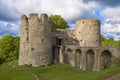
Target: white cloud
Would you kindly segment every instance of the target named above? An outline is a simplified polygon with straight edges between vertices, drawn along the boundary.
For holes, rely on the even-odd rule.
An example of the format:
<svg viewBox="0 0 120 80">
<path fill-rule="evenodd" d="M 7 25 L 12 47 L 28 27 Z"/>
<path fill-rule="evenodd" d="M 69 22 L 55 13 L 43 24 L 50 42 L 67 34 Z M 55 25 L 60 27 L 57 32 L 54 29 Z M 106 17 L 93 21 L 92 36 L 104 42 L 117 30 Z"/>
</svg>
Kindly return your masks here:
<svg viewBox="0 0 120 80">
<path fill-rule="evenodd" d="M 73 21 L 74 23 L 76 19 L 80 19 L 81 17 L 84 18 L 84 17 L 87 18 L 94 17 L 95 14 L 93 10 L 97 8 L 99 6 L 94 2 L 84 3 L 83 0 L 0 0 L 0 18 L 1 16 L 0 21 L 1 19 L 0 24 L 0 29 L 1 27 L 0 32 L 1 32 L 0 34 L 2 35 L 7 33 L 14 34 L 18 35 L 20 30 L 18 30 L 20 25 L 21 24 L 17 24 L 16 26 L 16 21 L 19 21 L 22 14 L 26 14 L 27 15 L 31 13 L 36 13 L 40 14 L 43 13 L 47 13 L 49 15 L 54 14 L 58 14 L 65 18 L 69 22 L 70 26 L 72 23 L 72 30 L 75 26 L 73 28 Z"/>
<path fill-rule="evenodd" d="M 120 24 L 118 23 L 112 24 L 112 22 L 107 22 L 107 21 L 100 27 L 102 28 L 102 32 L 120 32 Z"/>
<path fill-rule="evenodd" d="M 7 3 L 6 4 L 4 0 L 4 3 L 2 0 L 0 3 L 0 20 L 9 21 L 14 21 L 19 19 L 19 14 L 13 5 Z"/>
<path fill-rule="evenodd" d="M 5 0 L 7 1 L 1 0 L 2 3 L 8 5 L 6 6 L 11 7 L 10 9 L 12 10 L 11 8 L 13 8 L 15 10 L 21 14 L 37 13 L 39 13 L 37 14 L 44 12 L 42 13 L 46 13 L 50 15 L 53 14 L 59 14 L 63 16 L 66 20 L 76 19 L 81 16 L 85 14 L 83 13 L 90 12 L 88 13 L 93 14 L 92 11 L 94 9 L 97 7 L 97 4 L 94 2 L 93 1 L 86 4 L 82 2 L 84 1 L 82 0 L 62 0 L 64 1 L 60 0 Z"/>
<path fill-rule="evenodd" d="M 104 37 L 109 38 L 114 38 L 116 40 L 120 40 L 120 32 L 103 32 Z"/>
<path fill-rule="evenodd" d="M 119 19 L 120 13 L 120 6 L 118 7 L 109 7 L 105 9 L 102 11 L 102 15 L 106 18 L 111 18 L 109 19 L 113 22 L 117 22 L 120 23 L 120 17 Z"/>
<path fill-rule="evenodd" d="M 102 26 L 102 32 L 105 33 L 107 33 L 103 35 L 107 36 L 111 36 L 110 35 L 116 40 L 120 39 L 120 35 L 115 33 L 120 33 L 120 16 L 119 18 L 120 10 L 120 5 L 119 7 L 115 7 L 111 8 L 113 7 L 108 7 L 104 9 L 103 10 L 101 13 L 102 16 L 104 16 L 105 20 L 104 24 Z"/>
<path fill-rule="evenodd" d="M 83 15 L 84 15 L 84 13 L 92 11 L 90 12 L 92 12 L 93 9 L 97 7 L 97 5 L 93 2 L 91 2 L 87 4 L 83 3 L 83 1 L 81 0 L 63 0 L 65 1 L 59 0 L 46 0 L 48 1 L 42 0 L 41 2 L 42 12 L 45 12 L 49 14 L 59 14 L 63 16 L 61 17 L 63 17 L 67 20 L 76 19 Z"/>
<path fill-rule="evenodd" d="M 2 33 L 9 33 L 18 35 L 20 31 L 19 29 L 20 23 L 19 24 L 15 22 L 21 20 L 20 19 L 20 16 L 23 14 L 27 14 L 27 15 L 31 13 L 36 13 L 40 14 L 43 13 L 47 13 L 48 15 L 55 14 L 59 14 L 66 19 L 71 27 L 70 29 L 74 29 L 75 25 L 75 23 L 74 25 L 76 19 L 89 18 L 96 18 L 95 13 L 96 15 L 95 11 L 99 9 L 101 5 L 97 4 L 98 3 L 93 0 L 88 2 L 89 3 L 84 3 L 84 0 L 0 0 L 0 21 L 0 35 L 2 35 Z M 120 32 L 120 20 L 119 16 L 120 12 L 120 7 L 113 7 L 115 8 L 109 7 L 103 8 L 101 15 L 105 18 L 105 22 L 103 23 L 101 27 L 102 33 L 106 32 L 109 33 Z M 14 22 L 12 21 L 16 21 Z M 116 36 L 118 36 L 117 34 Z M 7 22 L 8 21 L 10 22 Z"/>
<path fill-rule="evenodd" d="M 0 37 L 7 34 L 13 34 L 11 35 L 15 36 L 19 35 L 20 31 L 20 27 L 18 26 L 19 24 L 19 22 L 14 23 L 8 22 L 0 21 Z"/>
<path fill-rule="evenodd" d="M 120 16 L 119 18 L 120 11 L 120 7 L 111 8 L 107 7 L 109 8 L 104 9 L 101 14 L 102 14 L 103 17 L 104 15 L 105 21 L 103 25 L 102 24 L 103 32 L 120 32 Z"/>
</svg>

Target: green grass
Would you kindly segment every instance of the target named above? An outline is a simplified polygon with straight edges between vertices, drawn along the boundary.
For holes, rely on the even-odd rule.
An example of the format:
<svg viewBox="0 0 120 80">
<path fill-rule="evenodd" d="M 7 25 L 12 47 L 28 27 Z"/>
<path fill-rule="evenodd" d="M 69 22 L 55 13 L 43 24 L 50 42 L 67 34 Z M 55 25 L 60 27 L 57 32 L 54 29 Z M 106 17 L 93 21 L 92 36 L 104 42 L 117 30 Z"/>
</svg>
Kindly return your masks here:
<svg viewBox="0 0 120 80">
<path fill-rule="evenodd" d="M 111 75 L 120 73 L 120 67 L 113 67 L 100 71 L 83 71 L 78 68 L 74 68 L 70 65 L 66 64 L 59 64 L 61 63 L 56 64 L 46 67 L 33 68 L 24 66 L 19 66 L 15 65 L 17 64 L 17 61 L 12 61 L 14 62 L 5 63 L 1 65 L 0 66 L 0 80 L 35 80 L 33 76 L 31 75 L 34 74 L 39 75 L 37 76 L 41 79 L 39 80 L 102 80 L 106 77 L 111 76 Z"/>
</svg>

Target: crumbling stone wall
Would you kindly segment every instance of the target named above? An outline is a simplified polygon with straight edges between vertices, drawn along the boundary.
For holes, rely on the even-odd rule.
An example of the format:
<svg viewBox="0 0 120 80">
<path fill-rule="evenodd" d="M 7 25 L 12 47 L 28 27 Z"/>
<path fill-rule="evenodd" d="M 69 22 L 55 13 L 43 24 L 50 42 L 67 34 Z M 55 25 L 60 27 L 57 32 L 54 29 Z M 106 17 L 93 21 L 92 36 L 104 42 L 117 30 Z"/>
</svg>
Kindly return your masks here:
<svg viewBox="0 0 120 80">
<path fill-rule="evenodd" d="M 52 30 L 52 45 L 54 46 L 52 47 L 52 56 L 53 58 L 52 59 L 53 59 L 53 62 L 57 63 L 56 62 L 59 62 L 59 54 L 60 52 L 59 52 L 59 49 L 61 45 L 78 45 L 80 43 L 75 39 L 75 31 L 74 30 L 62 30 L 62 29 Z M 68 57 L 66 53 L 66 57 Z M 67 60 L 66 63 L 68 63 Z M 71 57 L 69 56 L 69 57 Z"/>
<path fill-rule="evenodd" d="M 89 20 L 77 20 L 76 23 L 76 29 L 74 30 L 53 30 L 52 32 L 53 40 L 54 44 L 56 42 L 54 38 L 59 37 L 60 37 L 64 40 L 62 40 L 62 45 L 73 45 L 82 46 L 95 47 L 100 46 L 101 41 L 100 38 L 100 21 L 98 20 L 91 20 L 87 19 Z"/>
<path fill-rule="evenodd" d="M 30 14 L 28 18 L 26 15 L 24 15 L 21 17 L 21 30 L 20 45 L 19 63 L 19 65 L 28 65 L 36 67 L 39 66 L 45 66 L 50 64 L 51 62 L 52 46 L 52 42 L 51 27 L 51 22 L 47 15 L 45 14 L 41 14 L 39 18 L 38 15 L 39 14 Z"/>
<path fill-rule="evenodd" d="M 70 64 L 74 67 L 80 67 L 80 69 L 85 70 L 93 70 L 97 71 L 101 70 L 105 68 L 107 68 L 111 66 L 111 59 L 114 54 L 114 51 L 110 49 L 112 48 L 110 47 L 100 47 L 102 46 L 96 47 L 84 47 L 69 45 L 64 45 L 66 46 L 61 46 L 60 49 L 60 62 L 62 63 L 66 63 L 66 62 Z M 120 52 L 120 50 L 117 51 Z M 70 60 L 69 58 L 70 55 Z M 116 48 L 118 48 L 117 46 Z M 67 54 L 67 58 L 66 56 Z M 114 48 L 115 50 L 115 47 Z"/>
<path fill-rule="evenodd" d="M 62 43 L 61 45 L 78 45 L 79 42 L 76 40 L 75 35 L 75 30 L 66 30 L 58 29 L 56 30 L 52 30 L 53 46 L 54 45 L 56 45 L 57 41 L 56 43 L 57 38 L 61 38 L 62 40 L 61 44 Z"/>
<path fill-rule="evenodd" d="M 52 63 L 50 62 L 52 61 L 56 62 L 59 61 L 62 63 L 70 64 L 75 67 L 80 67 L 80 69 L 85 70 L 95 70 L 97 71 L 111 66 L 111 56 L 120 56 L 120 47 L 102 47 L 100 44 L 100 21 L 98 20 L 80 20 L 76 21 L 76 29 L 74 30 L 52 30 L 51 32 L 51 22 L 49 18 L 46 14 L 41 14 L 41 16 L 39 18 L 37 14 L 30 14 L 28 18 L 25 14 L 21 18 L 21 29 L 20 46 L 19 61 L 19 65 L 29 65 L 35 67 L 42 66 L 46 66 Z"/>
<path fill-rule="evenodd" d="M 120 56 L 120 46 L 116 47 L 108 47 L 110 48 L 110 52 L 114 53 L 112 54 L 115 58 L 116 57 Z"/>
</svg>

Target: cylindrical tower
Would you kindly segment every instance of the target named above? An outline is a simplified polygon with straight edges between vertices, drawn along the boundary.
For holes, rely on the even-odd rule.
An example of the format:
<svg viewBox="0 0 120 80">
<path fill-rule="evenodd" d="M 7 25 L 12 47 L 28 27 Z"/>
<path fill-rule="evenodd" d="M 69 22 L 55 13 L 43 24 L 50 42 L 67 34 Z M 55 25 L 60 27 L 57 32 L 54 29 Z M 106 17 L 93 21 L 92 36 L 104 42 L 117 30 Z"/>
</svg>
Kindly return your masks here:
<svg viewBox="0 0 120 80">
<path fill-rule="evenodd" d="M 46 14 L 41 14 L 39 18 L 38 15 L 39 14 L 32 13 L 34 14 L 30 14 L 28 18 L 28 25 L 29 27 L 20 32 L 25 32 L 25 33 L 21 33 L 21 38 L 25 38 L 27 39 L 22 39 L 20 42 L 20 43 L 25 41 L 26 42 L 27 40 L 28 45 L 23 44 L 19 45 L 21 46 L 25 45 L 27 47 L 28 53 L 25 51 L 26 52 L 22 52 L 26 55 L 28 56 L 23 56 L 23 54 L 21 58 L 19 58 L 19 62 L 21 62 L 23 58 L 24 59 L 26 60 L 26 63 L 22 62 L 24 63 L 20 65 L 26 64 L 29 65 L 30 65 L 34 67 L 42 66 L 46 66 L 50 64 L 51 64 L 51 60 L 52 48 L 52 43 L 51 28 L 51 24 L 50 20 Z M 22 49 L 20 49 L 20 53 L 23 49 L 23 51 L 26 49 L 21 47 L 19 48 L 23 48 Z M 27 36 L 25 36 L 25 34 L 26 32 L 27 34 Z M 23 26 L 20 27 L 25 27 L 22 23 Z"/>
<path fill-rule="evenodd" d="M 41 15 L 38 19 L 38 15 L 36 14 L 30 14 L 28 19 L 29 23 L 29 28 L 30 26 L 29 32 L 30 50 L 31 55 L 30 64 L 32 64 L 32 66 L 42 66 L 46 65 L 45 66 L 50 64 L 51 62 L 52 46 L 52 42 L 51 29 L 51 25 L 50 20 L 46 14 L 41 14 Z"/>
<path fill-rule="evenodd" d="M 20 35 L 20 44 L 19 57 L 19 65 L 24 65 L 28 63 L 28 58 L 29 60 L 28 56 L 29 52 L 28 46 L 29 48 L 29 43 L 27 39 L 28 39 L 29 33 L 28 35 L 29 30 L 28 19 L 26 15 L 22 15 L 21 20 L 21 27 L 20 32 L 21 30 Z"/>
<path fill-rule="evenodd" d="M 76 27 L 75 31 L 76 35 L 76 38 L 79 42 L 79 46 L 91 47 L 95 47 L 100 46 L 100 41 L 101 43 L 100 38 L 100 21 L 98 20 L 93 20 L 89 19 L 91 20 L 87 19 L 89 20 L 80 20 L 76 21 Z"/>
</svg>

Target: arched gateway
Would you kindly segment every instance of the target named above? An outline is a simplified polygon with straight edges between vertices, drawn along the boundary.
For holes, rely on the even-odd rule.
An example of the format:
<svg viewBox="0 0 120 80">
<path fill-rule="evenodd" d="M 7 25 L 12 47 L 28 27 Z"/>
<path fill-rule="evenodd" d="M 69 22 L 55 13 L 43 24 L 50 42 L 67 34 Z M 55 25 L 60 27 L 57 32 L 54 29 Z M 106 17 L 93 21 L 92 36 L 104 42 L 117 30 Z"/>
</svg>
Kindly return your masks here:
<svg viewBox="0 0 120 80">
<path fill-rule="evenodd" d="M 104 50 L 101 54 L 101 59 L 100 57 L 101 61 L 100 59 L 101 63 L 101 69 L 107 68 L 110 67 L 111 63 L 111 59 L 112 55 L 111 54 L 108 50 Z"/>
</svg>

